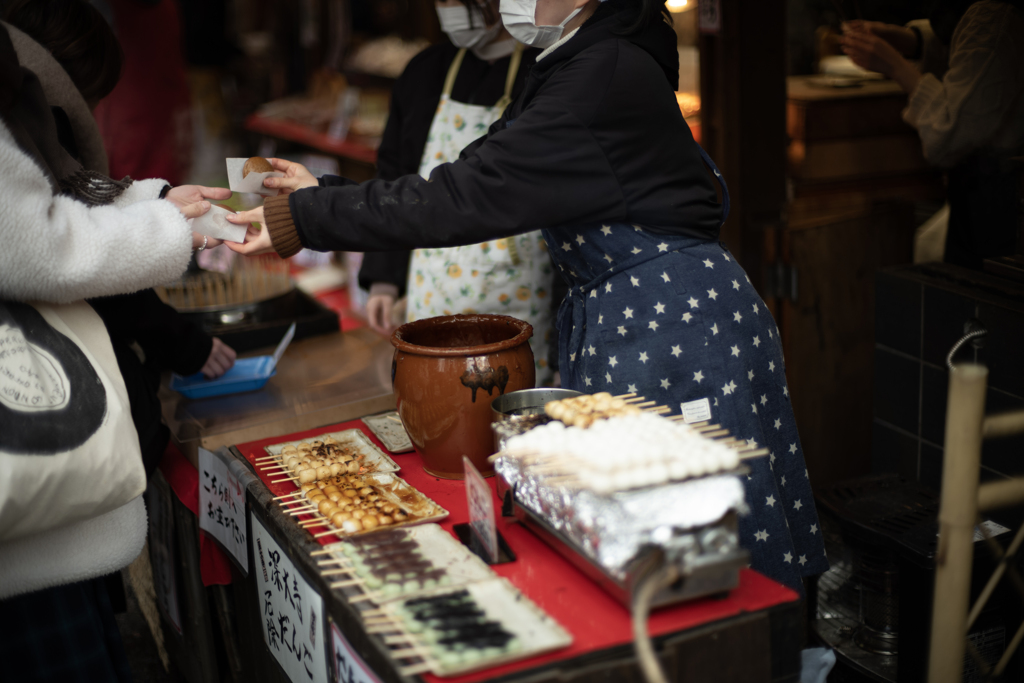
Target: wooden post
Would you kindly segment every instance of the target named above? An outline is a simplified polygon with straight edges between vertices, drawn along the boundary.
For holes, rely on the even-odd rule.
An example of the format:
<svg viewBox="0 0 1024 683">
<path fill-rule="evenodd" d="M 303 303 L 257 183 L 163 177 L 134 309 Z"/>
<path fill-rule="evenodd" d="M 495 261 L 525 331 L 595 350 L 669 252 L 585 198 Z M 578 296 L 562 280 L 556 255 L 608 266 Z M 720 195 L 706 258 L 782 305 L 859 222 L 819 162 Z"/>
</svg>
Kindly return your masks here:
<svg viewBox="0 0 1024 683">
<path fill-rule="evenodd" d="M 947 410 L 943 477 L 939 518 L 940 535 L 936 563 L 936 570 L 928 676 L 929 683 L 959 683 L 962 676 L 970 587 L 974 531 L 978 509 L 978 488 L 984 412 L 988 369 L 982 366 L 967 364 L 956 366 L 950 373 L 949 396 Z"/>
</svg>

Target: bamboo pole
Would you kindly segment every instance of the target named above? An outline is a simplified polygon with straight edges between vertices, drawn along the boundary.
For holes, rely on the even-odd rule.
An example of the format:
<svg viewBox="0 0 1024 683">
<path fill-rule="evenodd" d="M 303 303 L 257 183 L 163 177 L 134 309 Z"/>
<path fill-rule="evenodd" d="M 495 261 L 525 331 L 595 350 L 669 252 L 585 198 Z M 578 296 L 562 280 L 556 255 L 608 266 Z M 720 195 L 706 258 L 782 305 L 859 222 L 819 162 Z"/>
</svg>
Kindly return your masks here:
<svg viewBox="0 0 1024 683">
<path fill-rule="evenodd" d="M 965 364 L 955 366 L 950 374 L 945 440 L 945 452 L 939 518 L 940 535 L 936 559 L 936 570 L 928 672 L 928 683 L 960 683 L 963 662 L 969 601 L 974 529 L 977 516 L 979 474 L 986 387 L 988 370 L 979 365 Z"/>
</svg>

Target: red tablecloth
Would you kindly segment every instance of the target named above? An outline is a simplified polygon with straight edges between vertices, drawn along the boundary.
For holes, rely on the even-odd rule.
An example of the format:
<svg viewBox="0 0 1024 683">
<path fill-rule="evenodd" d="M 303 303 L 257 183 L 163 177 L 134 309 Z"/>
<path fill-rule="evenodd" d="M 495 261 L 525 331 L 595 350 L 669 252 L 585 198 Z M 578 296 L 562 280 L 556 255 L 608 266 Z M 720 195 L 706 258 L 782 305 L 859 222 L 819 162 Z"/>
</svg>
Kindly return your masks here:
<svg viewBox="0 0 1024 683">
<path fill-rule="evenodd" d="M 496 526 L 518 558 L 515 562 L 493 566 L 494 572 L 506 578 L 555 619 L 573 635 L 573 644 L 563 650 L 455 678 L 440 678 L 427 674 L 424 680 L 453 683 L 474 683 L 552 662 L 581 656 L 587 653 L 633 642 L 629 611 L 527 529 L 499 515 Z M 795 592 L 751 570 L 743 570 L 739 586 L 726 598 L 700 600 L 654 612 L 649 624 L 652 636 L 677 632 L 747 612 L 757 611 L 800 599 Z M 401 468 L 400 476 L 450 512 L 450 516 L 439 524 L 451 533 L 453 524 L 468 522 L 467 504 L 463 482 L 437 479 L 424 471 L 418 453 L 392 455 Z M 383 445 L 360 420 L 237 445 L 238 450 L 250 461 L 266 455 L 265 446 L 353 428 L 361 429 L 376 445 L 386 451 Z M 297 490 L 290 482 L 272 484 L 263 471 L 257 469 L 260 477 L 276 496 Z M 331 536 L 319 539 L 322 545 L 337 541 Z"/>
<path fill-rule="evenodd" d="M 177 497 L 194 514 L 198 514 L 198 471 L 173 444 L 169 443 L 158 467 Z M 226 554 L 205 532 L 200 531 L 200 569 L 203 586 L 227 585 L 232 582 L 230 562 Z"/>
</svg>

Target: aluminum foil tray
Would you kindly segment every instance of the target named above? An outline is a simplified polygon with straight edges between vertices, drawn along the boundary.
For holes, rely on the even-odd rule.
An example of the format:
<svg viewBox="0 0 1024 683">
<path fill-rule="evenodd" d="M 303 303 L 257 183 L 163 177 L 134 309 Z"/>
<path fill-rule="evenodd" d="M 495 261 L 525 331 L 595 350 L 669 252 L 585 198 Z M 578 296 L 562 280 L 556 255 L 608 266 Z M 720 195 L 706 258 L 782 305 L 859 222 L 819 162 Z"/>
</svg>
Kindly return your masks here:
<svg viewBox="0 0 1024 683">
<path fill-rule="evenodd" d="M 738 586 L 740 570 L 749 565 L 749 553 L 735 544 L 723 553 L 715 549 L 718 539 L 736 536 L 738 524 L 737 513 L 730 512 L 716 522 L 688 530 L 666 542 L 662 547 L 666 556 L 687 578 L 656 594 L 651 607 L 662 607 L 707 596 L 726 593 Z M 654 546 L 648 546 L 629 562 L 619 576 L 610 571 L 586 553 L 578 544 L 516 498 L 514 490 L 498 472 L 496 478 L 498 495 L 503 501 L 503 515 L 514 517 L 625 606 L 630 608 L 634 593 L 642 579 L 653 569 L 659 555 Z"/>
</svg>

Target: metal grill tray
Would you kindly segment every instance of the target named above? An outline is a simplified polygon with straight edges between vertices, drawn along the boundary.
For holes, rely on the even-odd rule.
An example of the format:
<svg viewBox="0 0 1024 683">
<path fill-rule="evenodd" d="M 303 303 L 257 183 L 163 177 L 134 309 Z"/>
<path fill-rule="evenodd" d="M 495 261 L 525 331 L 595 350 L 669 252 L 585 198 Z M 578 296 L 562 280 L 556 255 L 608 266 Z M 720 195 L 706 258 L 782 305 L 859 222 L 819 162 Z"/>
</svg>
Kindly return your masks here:
<svg viewBox="0 0 1024 683">
<path fill-rule="evenodd" d="M 625 580 L 618 579 L 589 557 L 573 542 L 551 526 L 539 515 L 515 499 L 513 490 L 500 474 L 496 474 L 497 492 L 503 503 L 503 514 L 515 518 L 626 607 L 630 607 L 639 582 L 652 568 L 654 552 L 637 558 L 628 566 Z M 686 579 L 656 594 L 652 602 L 652 608 L 662 607 L 712 595 L 718 595 L 734 589 L 739 583 L 739 571 L 749 564 L 749 552 L 739 549 L 733 552 L 713 555 L 703 554 L 692 560 L 687 568 L 689 575 Z M 731 513 L 714 525 L 708 526 L 729 525 L 736 527 L 736 515 Z M 709 527 L 692 530 L 698 534 Z"/>
</svg>

